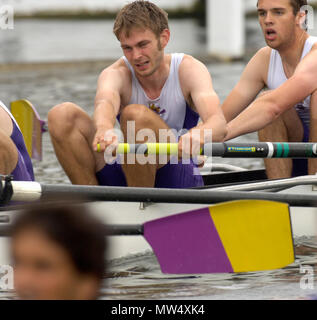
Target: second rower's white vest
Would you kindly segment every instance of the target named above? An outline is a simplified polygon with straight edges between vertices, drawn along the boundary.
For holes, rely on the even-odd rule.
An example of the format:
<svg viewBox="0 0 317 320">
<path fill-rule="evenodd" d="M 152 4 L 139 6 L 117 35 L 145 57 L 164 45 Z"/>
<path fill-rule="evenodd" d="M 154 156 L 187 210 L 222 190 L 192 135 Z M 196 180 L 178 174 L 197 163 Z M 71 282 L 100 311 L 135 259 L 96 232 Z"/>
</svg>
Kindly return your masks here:
<svg viewBox="0 0 317 320">
<path fill-rule="evenodd" d="M 179 79 L 179 67 L 184 56 L 184 53 L 173 53 L 171 59 L 170 72 L 159 97 L 153 100 L 148 97 L 139 82 L 132 67 L 126 58 L 122 57 L 132 74 L 132 95 L 129 104 L 139 104 L 147 106 L 159 115 L 169 127 L 177 130 L 177 132 L 184 128 L 189 129 L 197 124 L 198 116 L 194 111 L 190 111 L 182 92 Z"/>
<path fill-rule="evenodd" d="M 277 50 L 272 49 L 269 68 L 267 83 L 269 90 L 273 90 L 277 88 L 284 83 L 287 79 L 284 70 L 281 57 Z M 310 104 L 311 96 L 308 96 L 305 100 L 300 103 L 298 103 L 295 107 L 299 116 L 303 122 L 309 127 L 310 121 Z M 314 44 L 317 43 L 317 37 L 309 37 L 306 41 L 303 51 L 302 55 L 301 60 L 310 52 Z"/>
</svg>

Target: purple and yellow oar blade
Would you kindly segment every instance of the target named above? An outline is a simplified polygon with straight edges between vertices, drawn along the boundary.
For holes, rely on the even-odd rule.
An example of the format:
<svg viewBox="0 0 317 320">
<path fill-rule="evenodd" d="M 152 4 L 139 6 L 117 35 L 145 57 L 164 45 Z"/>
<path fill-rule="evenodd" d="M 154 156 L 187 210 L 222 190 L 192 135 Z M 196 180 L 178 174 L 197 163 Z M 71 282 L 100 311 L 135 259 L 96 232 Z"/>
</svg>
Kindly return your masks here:
<svg viewBox="0 0 317 320">
<path fill-rule="evenodd" d="M 249 272 L 276 269 L 284 267 L 294 262 L 295 258 L 289 208 L 287 204 L 275 202 L 258 200 L 244 200 L 225 203 L 148 222 L 144 224 L 144 236 L 151 246 L 159 261 L 163 273 L 183 274 Z"/>
<path fill-rule="evenodd" d="M 40 119 L 40 117 L 34 106 L 30 102 L 26 100 L 19 100 L 17 101 L 11 102 L 11 112 L 16 120 L 18 124 L 23 135 L 26 147 L 31 158 L 41 161 L 42 159 L 42 133 L 46 131 L 45 125 L 45 121 Z"/>
</svg>

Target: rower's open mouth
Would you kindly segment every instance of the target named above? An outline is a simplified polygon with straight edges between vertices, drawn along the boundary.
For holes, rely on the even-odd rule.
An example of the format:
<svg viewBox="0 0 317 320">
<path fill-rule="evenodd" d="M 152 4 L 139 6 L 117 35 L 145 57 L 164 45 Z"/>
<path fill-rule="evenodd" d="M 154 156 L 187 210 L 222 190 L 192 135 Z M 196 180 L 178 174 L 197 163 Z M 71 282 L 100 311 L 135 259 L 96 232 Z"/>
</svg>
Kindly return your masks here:
<svg viewBox="0 0 317 320">
<path fill-rule="evenodd" d="M 137 67 L 141 67 L 145 66 L 149 64 L 149 61 L 147 61 L 145 62 L 136 64 Z"/>
<path fill-rule="evenodd" d="M 272 29 L 268 29 L 267 31 L 266 29 L 266 35 L 269 36 L 276 35 L 276 31 Z"/>
</svg>

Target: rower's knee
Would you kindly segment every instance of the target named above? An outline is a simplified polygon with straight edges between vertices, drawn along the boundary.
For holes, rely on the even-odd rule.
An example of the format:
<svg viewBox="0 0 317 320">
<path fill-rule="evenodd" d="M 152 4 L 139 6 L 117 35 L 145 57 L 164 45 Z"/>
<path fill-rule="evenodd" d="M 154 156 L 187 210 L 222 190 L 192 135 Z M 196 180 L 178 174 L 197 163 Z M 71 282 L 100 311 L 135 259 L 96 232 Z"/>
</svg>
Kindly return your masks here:
<svg viewBox="0 0 317 320">
<path fill-rule="evenodd" d="M 276 141 L 289 141 L 287 130 L 287 128 L 281 116 L 274 121 L 262 129 L 258 131 L 258 137 L 260 142 L 264 142 L 271 141 L 275 142 Z"/>
<path fill-rule="evenodd" d="M 145 106 L 144 105 L 136 104 L 132 104 L 127 106 L 122 110 L 120 117 L 120 122 L 122 123 L 124 122 L 125 123 L 128 121 L 138 121 L 138 122 L 142 121 L 146 121 L 148 115 L 150 110 Z"/>
<path fill-rule="evenodd" d="M 55 138 L 62 137 L 71 132 L 75 126 L 76 119 L 78 115 L 79 111 L 79 107 L 73 103 L 69 102 L 66 102 L 55 106 L 49 111 L 48 116 L 48 126 L 51 136 Z"/>
</svg>

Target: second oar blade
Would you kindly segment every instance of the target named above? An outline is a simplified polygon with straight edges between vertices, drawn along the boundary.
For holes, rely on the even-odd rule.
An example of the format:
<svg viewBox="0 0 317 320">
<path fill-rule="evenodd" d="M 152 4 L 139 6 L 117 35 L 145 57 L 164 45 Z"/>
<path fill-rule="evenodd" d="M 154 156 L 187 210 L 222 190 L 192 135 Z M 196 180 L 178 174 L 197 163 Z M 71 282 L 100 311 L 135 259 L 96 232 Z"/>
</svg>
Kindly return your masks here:
<svg viewBox="0 0 317 320">
<path fill-rule="evenodd" d="M 34 159 L 41 161 L 42 159 L 42 136 L 43 132 L 47 131 L 45 127 L 45 121 L 40 119 L 40 117 L 34 106 L 28 101 L 23 99 L 17 101 L 11 102 L 11 111 L 17 122 L 19 126 L 22 133 L 29 156 Z"/>
</svg>

